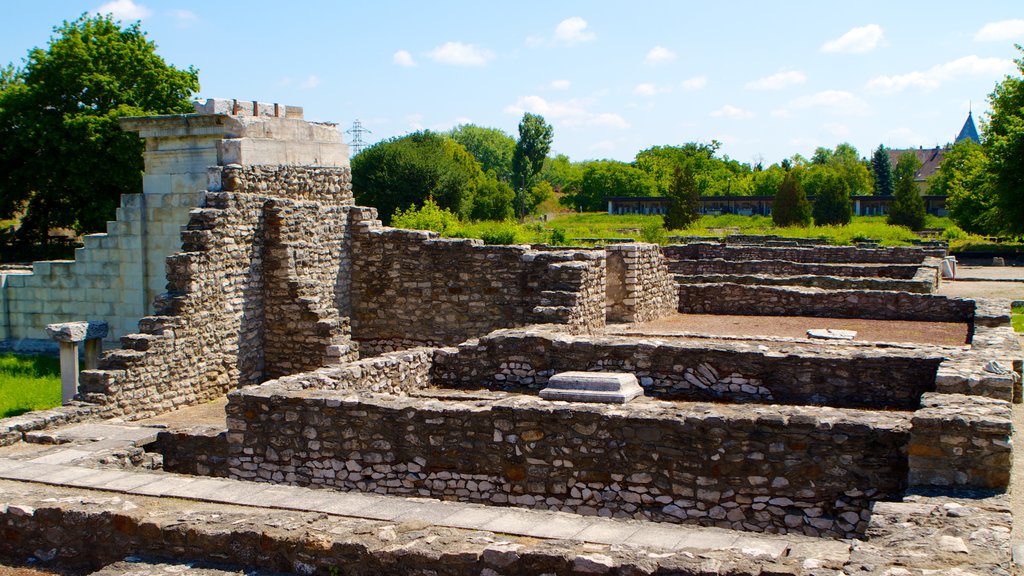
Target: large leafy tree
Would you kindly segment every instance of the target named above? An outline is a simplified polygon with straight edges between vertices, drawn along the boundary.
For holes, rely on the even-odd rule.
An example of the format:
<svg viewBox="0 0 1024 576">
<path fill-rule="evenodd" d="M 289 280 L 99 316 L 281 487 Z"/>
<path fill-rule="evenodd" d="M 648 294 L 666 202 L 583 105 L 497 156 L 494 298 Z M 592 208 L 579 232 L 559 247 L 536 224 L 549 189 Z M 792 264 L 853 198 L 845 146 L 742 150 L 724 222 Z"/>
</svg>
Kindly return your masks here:
<svg viewBox="0 0 1024 576">
<path fill-rule="evenodd" d="M 45 243 L 51 227 L 70 227 L 79 232 L 99 231 L 114 214 L 121 194 L 141 192 L 144 144 L 136 135 L 119 129 L 118 119 L 127 116 L 191 112 L 190 96 L 199 89 L 198 72 L 193 68 L 181 70 L 169 65 L 156 52 L 156 44 L 147 40 L 138 23 L 123 27 L 109 16 L 84 16 L 55 28 L 48 49 L 31 49 L 20 74 L 7 66 L 0 84 L 0 217 L 23 213 L 18 234 L 22 241 Z"/>
<path fill-rule="evenodd" d="M 816 195 L 812 210 L 814 222 L 818 225 L 846 225 L 852 220 L 852 210 L 848 185 L 844 179 L 835 171 L 828 170 L 821 173 L 817 186 Z"/>
<path fill-rule="evenodd" d="M 516 193 L 515 206 L 517 217 L 523 217 L 529 210 L 529 191 L 535 183 L 533 179 L 541 170 L 551 146 L 553 138 L 553 127 L 547 123 L 542 116 L 526 112 L 523 116 L 518 127 L 519 135 L 512 157 L 512 183 Z"/>
<path fill-rule="evenodd" d="M 358 203 L 376 207 L 383 221 L 388 223 L 397 209 L 405 210 L 413 205 L 422 206 L 428 198 L 432 198 L 442 208 L 448 209 L 463 218 L 469 218 L 472 213 L 475 195 L 486 179 L 478 163 L 466 149 L 446 136 L 435 132 L 424 131 L 380 142 L 362 151 L 352 159 L 352 182 L 355 199 Z M 500 188 L 486 190 L 487 202 L 493 206 L 487 212 L 497 210 L 493 205 L 496 197 L 501 197 L 503 193 Z"/>
<path fill-rule="evenodd" d="M 456 142 L 460 144 L 476 158 L 484 172 L 492 172 L 499 181 L 508 182 L 512 179 L 512 161 L 517 142 L 508 134 L 500 129 L 478 126 L 471 124 L 464 124 L 457 127 L 447 134 Z"/>
<path fill-rule="evenodd" d="M 810 161 L 811 167 L 821 167 L 828 168 L 836 172 L 846 183 L 850 194 L 857 195 L 870 194 L 873 188 L 872 175 L 868 168 L 868 163 L 859 157 L 857 149 L 849 143 L 840 143 L 832 150 L 821 147 L 817 148 Z"/>
<path fill-rule="evenodd" d="M 996 199 L 992 189 L 987 156 L 983 147 L 968 138 L 956 143 L 946 154 L 937 172 L 929 181 L 929 194 L 946 196 L 946 206 L 954 222 L 964 230 L 979 234 L 996 234 L 999 230 Z"/>
<path fill-rule="evenodd" d="M 990 97 L 992 112 L 984 131 L 984 146 L 987 152 L 995 198 L 997 223 L 1003 231 L 1013 234 L 1024 234 L 1024 79 L 1020 76 L 1008 76 L 998 84 Z M 1015 61 L 1020 72 L 1024 75 L 1024 57 Z M 1018 51 L 1024 52 L 1024 48 L 1017 44 Z"/>
<path fill-rule="evenodd" d="M 812 212 L 811 205 L 802 186 L 793 171 L 787 171 L 779 188 L 773 199 L 772 216 L 774 224 L 781 227 L 792 226 L 807 227 L 811 222 Z"/>
<path fill-rule="evenodd" d="M 881 144 L 873 153 L 871 161 L 871 166 L 874 179 L 874 195 L 885 196 L 893 195 L 893 176 L 890 156 L 887 149 Z"/>
<path fill-rule="evenodd" d="M 667 212 L 663 217 L 664 227 L 669 230 L 687 228 L 699 218 L 699 193 L 691 164 L 686 164 L 682 169 L 676 168 L 673 179 L 667 195 L 670 200 Z"/>
<path fill-rule="evenodd" d="M 585 163 L 583 170 L 579 192 L 563 196 L 563 203 L 574 208 L 580 208 L 585 211 L 598 211 L 606 209 L 606 198 L 613 196 L 626 196 L 630 197 L 653 196 L 657 190 L 657 186 L 649 174 L 628 163 L 610 160 L 602 160 Z"/>
<path fill-rule="evenodd" d="M 907 152 L 901 155 L 894 170 L 894 198 L 888 214 L 887 221 L 890 225 L 901 225 L 916 231 L 924 228 L 926 219 L 926 210 L 923 198 L 919 194 L 914 178 L 915 173 L 919 170 L 921 165 L 915 154 Z"/>
</svg>

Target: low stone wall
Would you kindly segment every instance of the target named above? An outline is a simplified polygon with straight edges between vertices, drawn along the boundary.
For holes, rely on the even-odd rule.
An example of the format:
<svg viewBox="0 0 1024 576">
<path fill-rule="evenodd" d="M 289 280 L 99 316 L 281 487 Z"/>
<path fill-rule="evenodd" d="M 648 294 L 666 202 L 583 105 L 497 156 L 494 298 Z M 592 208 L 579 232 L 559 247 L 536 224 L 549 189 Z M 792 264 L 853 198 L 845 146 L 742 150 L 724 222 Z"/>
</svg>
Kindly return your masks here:
<svg viewBox="0 0 1024 576">
<path fill-rule="evenodd" d="M 864 348 L 831 348 L 790 346 L 771 348 L 748 342 L 670 342 L 622 337 L 569 336 L 542 330 L 503 330 L 453 348 L 438 349 L 435 356 L 434 381 L 439 387 L 517 391 L 536 391 L 544 387 L 551 374 L 568 371 L 600 371 L 635 373 L 647 395 L 664 399 L 797 404 L 818 404 L 831 406 L 915 409 L 922 393 L 935 390 L 935 374 L 944 357 L 933 351 Z"/>
<path fill-rule="evenodd" d="M 181 431 L 162 431 L 157 434 L 156 450 L 163 456 L 163 470 L 169 472 L 203 476 L 228 477 L 227 457 L 228 447 L 226 430 L 222 428 L 202 427 Z"/>
<path fill-rule="evenodd" d="M 976 303 L 972 300 L 932 295 L 885 291 L 823 290 L 814 288 L 750 286 L 731 283 L 713 284 L 679 284 L 679 312 L 697 314 L 736 314 L 774 316 L 804 316 L 948 322 L 972 322 Z"/>
<path fill-rule="evenodd" d="M 900 279 L 867 277 L 863 278 L 814 275 L 790 276 L 726 274 L 701 274 L 697 275 L 675 275 L 676 283 L 688 284 L 728 283 L 757 286 L 795 286 L 837 290 L 868 290 L 897 291 L 927 294 L 933 292 L 936 286 L 934 281 L 904 280 Z"/>
<path fill-rule="evenodd" d="M 897 264 L 863 265 L 796 262 L 781 260 L 743 260 L 735 261 L 718 258 L 694 260 L 673 259 L 668 261 L 669 270 L 674 274 L 690 275 L 719 274 L 792 276 L 804 276 L 808 275 L 821 276 L 867 278 L 885 278 L 909 280 L 916 276 L 921 266 L 914 264 Z"/>
<path fill-rule="evenodd" d="M 272 382 L 229 394 L 229 465 L 232 477 L 297 485 L 325 486 L 380 493 L 428 496 L 465 501 L 718 526 L 746 530 L 844 537 L 859 537 L 868 525 L 871 501 L 896 496 L 905 486 L 909 413 L 848 411 L 820 407 L 734 406 L 715 404 L 681 404 L 644 400 L 617 406 L 548 402 L 535 397 L 470 394 L 460 401 L 450 392 L 444 400 L 376 395 L 340 395 L 336 392 L 313 390 L 291 391 Z"/>
<path fill-rule="evenodd" d="M 605 251 L 535 251 L 523 246 L 484 246 L 480 240 L 460 239 L 442 239 L 432 232 L 362 226 L 354 230 L 354 261 L 352 269 L 352 333 L 355 341 L 370 342 L 375 349 L 396 348 L 407 342 L 454 344 L 496 329 L 539 323 L 565 324 L 569 330 L 586 331 L 605 326 Z"/>
<path fill-rule="evenodd" d="M 945 250 L 931 250 L 914 247 L 864 248 L 849 246 L 776 247 L 742 245 L 726 245 L 714 243 L 701 242 L 682 245 L 672 245 L 663 247 L 663 252 L 668 260 L 696 260 L 723 259 L 731 261 L 754 260 L 783 260 L 791 262 L 822 263 L 874 263 L 897 264 L 922 264 L 928 257 L 939 258 L 945 255 Z"/>
<path fill-rule="evenodd" d="M 922 408 L 914 412 L 909 448 L 909 482 L 911 487 L 974 489 L 1005 491 L 1009 484 L 1012 462 L 1012 410 L 1009 402 L 987 398 L 954 394 L 926 394 L 922 401 Z"/>
<path fill-rule="evenodd" d="M 606 246 L 607 260 L 606 319 L 612 322 L 644 322 L 654 320 L 674 313 L 678 304 L 678 296 L 673 279 L 658 246 L 654 244 L 618 244 Z"/>
</svg>

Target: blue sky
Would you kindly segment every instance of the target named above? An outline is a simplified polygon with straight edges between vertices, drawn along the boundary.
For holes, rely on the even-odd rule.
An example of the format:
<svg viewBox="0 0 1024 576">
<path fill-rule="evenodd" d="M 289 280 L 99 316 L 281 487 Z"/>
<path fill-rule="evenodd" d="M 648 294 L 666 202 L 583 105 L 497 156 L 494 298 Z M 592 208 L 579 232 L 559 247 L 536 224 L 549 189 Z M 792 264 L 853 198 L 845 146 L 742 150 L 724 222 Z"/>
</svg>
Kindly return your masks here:
<svg viewBox="0 0 1024 576">
<path fill-rule="evenodd" d="M 466 1 L 399 2 L 122 0 L 39 0 L 8 5 L 0 22 L 0 62 L 20 62 L 30 47 L 46 45 L 54 25 L 100 9 L 129 22 L 139 19 L 163 57 L 178 67 L 193 65 L 200 71 L 201 97 L 250 99 L 304 106 L 307 119 L 339 123 L 342 129 L 361 119 L 371 142 L 421 129 L 446 130 L 462 122 L 497 127 L 515 135 L 523 110 L 542 114 L 555 128 L 554 150 L 576 159 L 610 158 L 629 161 L 644 147 L 721 140 L 722 152 L 739 161 L 774 163 L 797 152 L 809 157 L 815 148 L 849 141 L 865 156 L 881 143 L 891 147 L 934 146 L 954 139 L 972 103 L 976 119 L 983 118 L 993 85 L 1014 70 L 1015 43 L 1024 43 L 1024 14 L 1018 2 L 718 2 L 642 1 L 496 2 Z"/>
</svg>

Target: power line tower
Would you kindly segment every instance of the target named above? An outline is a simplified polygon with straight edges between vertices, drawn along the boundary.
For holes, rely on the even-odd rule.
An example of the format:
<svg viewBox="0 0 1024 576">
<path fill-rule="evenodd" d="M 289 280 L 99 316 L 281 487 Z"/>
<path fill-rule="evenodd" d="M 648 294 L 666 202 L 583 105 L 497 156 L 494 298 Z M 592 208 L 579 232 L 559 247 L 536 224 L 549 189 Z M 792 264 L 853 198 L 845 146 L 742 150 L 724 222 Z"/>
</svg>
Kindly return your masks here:
<svg viewBox="0 0 1024 576">
<path fill-rule="evenodd" d="M 368 129 L 364 128 L 359 119 L 355 119 L 351 128 L 345 131 L 345 132 L 351 136 L 350 146 L 353 156 L 369 145 L 363 140 L 363 134 L 369 134 L 373 132 Z"/>
</svg>

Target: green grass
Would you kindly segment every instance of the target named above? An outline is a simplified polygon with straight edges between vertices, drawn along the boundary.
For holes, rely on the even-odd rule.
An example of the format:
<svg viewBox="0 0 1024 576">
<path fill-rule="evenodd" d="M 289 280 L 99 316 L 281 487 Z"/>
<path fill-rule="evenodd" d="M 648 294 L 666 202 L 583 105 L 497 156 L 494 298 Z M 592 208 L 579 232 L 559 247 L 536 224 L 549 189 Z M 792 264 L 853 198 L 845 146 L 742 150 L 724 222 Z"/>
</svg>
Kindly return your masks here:
<svg viewBox="0 0 1024 576">
<path fill-rule="evenodd" d="M 34 410 L 52 408 L 61 404 L 61 390 L 59 360 L 49 356 L 19 356 L 11 354 L 1 354 L 0 359 L 0 418 L 10 417 Z"/>
<path fill-rule="evenodd" d="M 1015 306 L 1011 308 L 1011 320 L 1014 331 L 1024 333 L 1024 306 Z"/>
</svg>

